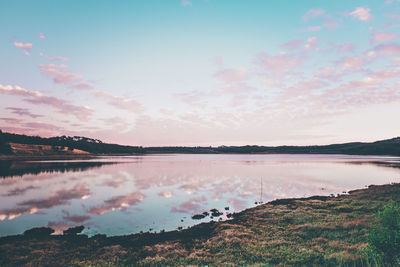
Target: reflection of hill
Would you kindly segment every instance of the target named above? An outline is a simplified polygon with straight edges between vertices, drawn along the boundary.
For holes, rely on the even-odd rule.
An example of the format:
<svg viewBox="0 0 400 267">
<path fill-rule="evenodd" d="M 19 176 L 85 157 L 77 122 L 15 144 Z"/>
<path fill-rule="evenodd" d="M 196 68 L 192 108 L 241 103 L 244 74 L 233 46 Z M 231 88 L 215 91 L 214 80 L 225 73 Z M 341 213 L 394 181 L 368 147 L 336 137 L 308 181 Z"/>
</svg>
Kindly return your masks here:
<svg viewBox="0 0 400 267">
<path fill-rule="evenodd" d="M 400 161 L 348 161 L 350 162 L 346 162 L 346 164 L 363 165 L 370 164 L 382 167 L 399 168 L 400 168 Z"/>
<path fill-rule="evenodd" d="M 4 160 L 0 160 L 0 177 L 7 178 L 5 177 L 21 176 L 27 174 L 36 174 L 45 173 L 62 172 L 60 173 L 69 172 L 77 172 L 86 170 L 94 168 L 98 168 L 104 165 L 116 164 L 116 162 L 32 162 L 20 161 Z"/>
</svg>

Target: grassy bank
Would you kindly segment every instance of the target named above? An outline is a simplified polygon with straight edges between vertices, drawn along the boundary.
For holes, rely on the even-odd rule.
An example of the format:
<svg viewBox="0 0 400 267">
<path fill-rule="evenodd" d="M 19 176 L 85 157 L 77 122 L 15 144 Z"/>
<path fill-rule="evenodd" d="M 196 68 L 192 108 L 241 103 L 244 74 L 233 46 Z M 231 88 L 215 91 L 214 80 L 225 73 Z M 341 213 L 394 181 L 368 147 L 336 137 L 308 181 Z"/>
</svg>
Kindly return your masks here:
<svg viewBox="0 0 400 267">
<path fill-rule="evenodd" d="M 48 266 L 73 265 L 77 266 L 150 265 L 237 265 L 242 264 L 260 266 L 379 266 L 379 263 L 362 255 L 368 241 L 368 235 L 376 219 L 375 215 L 390 199 L 400 203 L 400 184 L 393 184 L 373 187 L 352 191 L 347 194 L 334 197 L 315 197 L 300 199 L 281 199 L 237 213 L 231 221 L 204 223 L 185 230 L 160 233 L 149 233 L 111 237 L 100 235 L 89 238 L 83 235 L 65 235 L 36 237 L 23 235 L 0 238 L 0 266 Z"/>
</svg>

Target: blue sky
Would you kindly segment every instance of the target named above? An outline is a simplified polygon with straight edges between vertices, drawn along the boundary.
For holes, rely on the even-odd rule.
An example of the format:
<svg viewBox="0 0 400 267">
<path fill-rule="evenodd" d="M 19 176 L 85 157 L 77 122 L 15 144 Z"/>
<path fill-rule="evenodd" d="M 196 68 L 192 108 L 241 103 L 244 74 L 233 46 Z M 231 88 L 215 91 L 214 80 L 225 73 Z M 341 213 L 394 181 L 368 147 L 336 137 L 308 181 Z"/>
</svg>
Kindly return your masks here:
<svg viewBox="0 0 400 267">
<path fill-rule="evenodd" d="M 358 140 L 369 141 L 397 136 L 400 128 L 395 121 L 400 109 L 400 84 L 399 1 L 239 1 L 217 0 L 165 1 L 0 1 L 0 52 L 0 128 L 7 131 L 48 136 L 59 135 L 83 135 L 118 143 L 138 145 L 166 145 L 317 144 Z"/>
</svg>

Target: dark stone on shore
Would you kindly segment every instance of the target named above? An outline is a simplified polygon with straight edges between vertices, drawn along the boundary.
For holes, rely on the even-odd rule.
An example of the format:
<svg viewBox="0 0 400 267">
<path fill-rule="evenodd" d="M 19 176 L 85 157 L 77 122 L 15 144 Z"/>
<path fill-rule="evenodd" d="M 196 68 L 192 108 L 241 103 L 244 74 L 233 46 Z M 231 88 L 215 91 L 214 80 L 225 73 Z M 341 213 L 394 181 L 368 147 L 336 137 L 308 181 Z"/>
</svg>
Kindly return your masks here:
<svg viewBox="0 0 400 267">
<path fill-rule="evenodd" d="M 195 214 L 197 215 L 193 215 L 191 218 L 194 220 L 198 220 L 202 219 L 206 217 L 204 214 Z"/>
<path fill-rule="evenodd" d="M 214 209 L 209 210 L 213 213 L 210 214 L 214 217 L 218 217 L 224 214 L 218 210 L 214 208 Z"/>
</svg>

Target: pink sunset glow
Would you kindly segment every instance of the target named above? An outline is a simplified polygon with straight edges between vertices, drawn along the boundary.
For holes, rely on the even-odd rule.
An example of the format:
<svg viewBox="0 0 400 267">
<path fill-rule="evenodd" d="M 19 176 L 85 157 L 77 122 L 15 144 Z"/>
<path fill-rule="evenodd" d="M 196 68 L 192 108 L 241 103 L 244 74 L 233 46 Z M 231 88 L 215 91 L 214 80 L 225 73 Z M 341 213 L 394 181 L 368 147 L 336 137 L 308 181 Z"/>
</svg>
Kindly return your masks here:
<svg viewBox="0 0 400 267">
<path fill-rule="evenodd" d="M 362 3 L 336 6 L 331 3 L 297 3 L 287 7 L 285 20 L 271 11 L 276 8 L 283 12 L 282 7 L 267 8 L 264 4 L 229 6 L 213 1 L 177 1 L 174 5 L 163 3 L 163 8 L 171 8 L 165 18 L 148 9 L 135 9 L 129 4 L 114 5 L 113 9 L 118 18 L 95 15 L 103 14 L 102 5 L 93 8 L 94 14 L 76 13 L 77 18 L 71 25 L 58 20 L 50 13 L 30 23 L 30 29 L 14 23 L 2 36 L 1 49 L 7 64 L 2 64 L 0 74 L 1 115 L 0 128 L 4 131 L 45 136 L 72 135 L 86 136 L 114 143 L 148 146 L 189 145 L 241 145 L 322 144 L 352 141 L 372 141 L 400 135 L 394 114 L 400 113 L 400 51 L 398 17 L 394 11 L 399 4 L 395 1 L 382 5 Z M 376 124 L 374 132 L 366 130 Z M 116 204 L 101 208 L 118 208 Z M 19 20 L 25 21 L 21 13 Z"/>
</svg>

